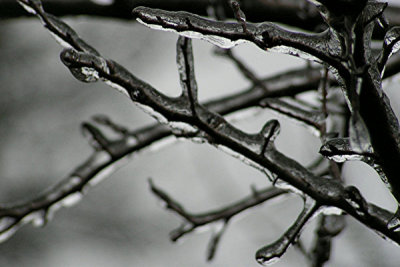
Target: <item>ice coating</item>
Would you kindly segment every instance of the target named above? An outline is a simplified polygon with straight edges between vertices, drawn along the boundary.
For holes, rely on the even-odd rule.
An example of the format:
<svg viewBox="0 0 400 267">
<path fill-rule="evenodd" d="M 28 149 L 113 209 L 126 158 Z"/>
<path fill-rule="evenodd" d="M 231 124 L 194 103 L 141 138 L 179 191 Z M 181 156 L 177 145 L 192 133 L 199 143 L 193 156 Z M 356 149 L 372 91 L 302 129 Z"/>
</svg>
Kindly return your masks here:
<svg viewBox="0 0 400 267">
<path fill-rule="evenodd" d="M 61 45 L 63 47 L 67 49 L 73 49 L 73 47 L 68 43 L 61 38 L 57 35 L 54 33 L 50 31 L 49 30 L 50 35 L 55 39 L 57 43 Z"/>
<path fill-rule="evenodd" d="M 268 50 L 268 51 L 278 53 L 286 54 L 301 58 L 306 60 L 313 61 L 319 63 L 321 63 L 321 60 L 317 58 L 316 57 L 302 51 L 291 47 L 285 46 L 276 46 L 269 49 Z"/>
<path fill-rule="evenodd" d="M 3 242 L 9 239 L 21 226 L 20 222 L 10 227 L 9 226 L 15 222 L 15 219 L 11 218 L 13 221 L 8 227 L 0 228 L 0 242 Z M 6 219 L 11 219 L 8 217 L 4 217 L 6 218 L 2 218 L 0 222 L 0 226 L 3 226 L 3 220 Z"/>
<path fill-rule="evenodd" d="M 179 135 L 184 135 L 193 134 L 199 131 L 198 130 L 198 129 L 187 123 L 174 121 L 171 121 L 167 123 L 172 129 L 173 133 Z"/>
<path fill-rule="evenodd" d="M 83 196 L 81 192 L 77 192 L 70 194 L 61 200 L 60 201 L 63 207 L 70 207 L 77 204 L 82 198 Z"/>
<path fill-rule="evenodd" d="M 94 82 L 98 80 L 99 78 L 99 73 L 93 68 L 86 67 L 82 67 L 81 70 L 81 74 L 84 75 L 79 77 L 83 77 L 83 80 L 79 79 L 82 81 L 87 82 Z"/>
<path fill-rule="evenodd" d="M 344 212 L 340 209 L 336 207 L 330 206 L 324 206 L 320 208 L 319 212 L 323 213 L 325 215 L 342 215 L 343 213 Z"/>
<path fill-rule="evenodd" d="M 258 251 L 257 250 L 256 257 L 257 262 L 264 266 L 268 266 L 272 264 L 277 262 L 285 251 L 286 251 L 291 241 L 290 240 L 286 235 L 283 236 L 275 242 L 269 245 L 264 247 Z"/>
<path fill-rule="evenodd" d="M 23 0 L 18 0 L 17 2 L 29 13 L 35 15 L 37 14 L 35 10 L 31 7 L 26 4 Z"/>
<path fill-rule="evenodd" d="M 388 228 L 396 232 L 399 232 L 400 230 L 400 218 L 395 215 L 389 222 L 388 224 Z"/>
<path fill-rule="evenodd" d="M 278 262 L 280 258 L 278 257 L 273 257 L 269 258 L 261 258 L 257 259 L 257 262 L 262 265 L 265 266 L 270 266 Z"/>
<path fill-rule="evenodd" d="M 388 54 L 388 58 L 389 58 L 400 49 L 400 27 L 392 27 L 386 34 L 385 36 L 384 43 L 386 47 L 391 46 L 391 50 L 389 56 Z"/>
<path fill-rule="evenodd" d="M 272 182 L 274 182 L 274 186 L 281 189 L 286 190 L 287 190 L 301 196 L 304 196 L 304 193 L 300 190 L 286 182 L 281 179 L 277 178 Z"/>
<path fill-rule="evenodd" d="M 327 156 L 327 158 L 334 161 L 338 163 L 342 163 L 346 161 L 361 161 L 363 158 L 363 156 L 355 154 L 351 155 L 337 155 Z"/>
<path fill-rule="evenodd" d="M 43 226 L 46 222 L 46 212 L 43 210 L 36 210 L 38 211 L 33 211 L 21 218 L 16 218 L 8 216 L 1 218 L 0 223 L 0 242 L 6 241 L 8 239 L 19 229 L 24 225 L 30 223 L 32 223 L 34 227 L 39 227 Z"/>
<path fill-rule="evenodd" d="M 83 191 L 86 192 L 87 186 L 93 187 L 108 177 L 125 163 L 127 159 L 127 157 L 124 157 L 103 169 L 98 173 L 89 181 L 87 185 L 86 184 Z"/>
<path fill-rule="evenodd" d="M 104 82 L 108 85 L 129 98 L 130 96 L 126 89 L 123 87 L 117 84 L 110 81 L 111 80 L 104 79 Z"/>
<path fill-rule="evenodd" d="M 21 224 L 26 224 L 30 222 L 31 222 L 33 226 L 38 227 L 43 227 L 46 221 L 46 216 L 45 218 L 46 212 L 43 210 L 37 210 L 39 211 L 34 211 L 25 216 L 21 221 Z"/>
<path fill-rule="evenodd" d="M 373 167 L 380 177 L 381 179 L 389 190 L 393 190 L 392 189 L 387 177 L 382 168 L 381 165 L 377 164 L 376 162 L 372 161 L 371 163 L 367 162 L 369 164 Z"/>
<path fill-rule="evenodd" d="M 290 227 L 279 239 L 272 243 L 259 249 L 256 254 L 256 258 L 259 263 L 263 265 L 268 265 L 275 262 L 277 260 L 283 255 L 291 244 L 293 244 L 300 233 L 309 222 L 315 213 L 317 206 L 316 201 L 309 197 L 305 197 L 304 207 L 300 214 L 294 223 Z"/>
<path fill-rule="evenodd" d="M 143 105 L 137 102 L 134 102 L 136 105 L 146 113 L 153 117 L 154 118 L 159 122 L 163 124 L 167 124 L 168 122 L 167 118 L 164 117 L 161 113 L 157 112 L 152 108 L 146 105 Z"/>
<path fill-rule="evenodd" d="M 205 40 L 219 47 L 227 49 L 235 46 L 242 43 L 249 42 L 243 39 L 239 40 L 233 41 L 227 38 L 222 37 L 214 35 L 203 35 L 202 33 L 191 31 L 179 31 L 169 28 L 165 28 L 160 25 L 154 24 L 150 24 L 145 22 L 139 18 L 136 18 L 137 21 L 142 24 L 152 29 L 159 30 L 176 33 L 180 35 L 188 38 Z"/>
<path fill-rule="evenodd" d="M 60 55 L 61 60 L 63 63 L 70 71 L 77 80 L 84 82 L 96 82 L 102 76 L 109 74 L 110 71 L 106 60 L 99 56 L 84 52 L 80 52 L 73 49 L 64 49 Z"/>
<path fill-rule="evenodd" d="M 348 160 L 358 160 L 363 161 L 371 165 L 374 156 L 373 151 L 371 146 L 368 146 L 367 150 L 360 153 L 354 150 L 351 145 L 351 140 L 348 138 L 332 138 L 325 143 L 320 149 L 320 153 L 324 156 L 336 162 L 341 163 Z"/>
</svg>

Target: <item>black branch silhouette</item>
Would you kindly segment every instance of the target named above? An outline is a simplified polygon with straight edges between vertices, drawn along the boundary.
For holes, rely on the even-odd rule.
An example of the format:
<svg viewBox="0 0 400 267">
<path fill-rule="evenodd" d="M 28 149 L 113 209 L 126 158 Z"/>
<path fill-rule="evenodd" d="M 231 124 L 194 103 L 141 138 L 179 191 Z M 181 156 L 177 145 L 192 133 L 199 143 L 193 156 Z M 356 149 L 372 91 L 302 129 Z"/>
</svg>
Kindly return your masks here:
<svg viewBox="0 0 400 267">
<path fill-rule="evenodd" d="M 400 186 L 397 176 L 400 157 L 400 134 L 398 121 L 382 88 L 382 81 L 400 72 L 400 57 L 393 56 L 400 48 L 400 27 L 399 17 L 393 14 L 397 9 L 375 1 L 337 1 L 333 7 L 329 1 L 320 1 L 315 5 L 307 4 L 299 5 L 292 1 L 273 1 L 263 9 L 252 1 L 245 1 L 242 6 L 236 1 L 217 2 L 201 1 L 195 4 L 180 6 L 183 11 L 176 11 L 177 7 L 167 1 L 149 1 L 148 7 L 138 7 L 135 1 L 115 1 L 107 9 L 92 2 L 44 1 L 48 10 L 57 15 L 83 14 L 124 18 L 132 18 L 154 29 L 174 31 L 179 35 L 176 48 L 178 70 L 182 92 L 179 97 L 169 97 L 135 76 L 117 62 L 105 58 L 94 48 L 88 44 L 70 27 L 60 19 L 45 11 L 40 0 L 0 1 L 0 16 L 4 6 L 10 7 L 8 17 L 23 16 L 22 10 L 14 7 L 17 2 L 31 14 L 39 17 L 44 26 L 64 48 L 60 55 L 61 60 L 75 78 L 83 82 L 103 81 L 123 94 L 156 119 L 158 123 L 144 128 L 132 130 L 116 123 L 104 115 L 93 116 L 93 121 L 83 123 L 82 128 L 93 149 L 92 155 L 59 183 L 32 200 L 21 204 L 0 206 L 0 240 L 4 241 L 25 224 L 44 225 L 60 207 L 74 205 L 90 188 L 109 175 L 133 154 L 151 147 L 166 138 L 179 137 L 210 144 L 230 154 L 262 172 L 275 187 L 252 191 L 251 195 L 223 208 L 199 214 L 192 214 L 150 180 L 151 191 L 165 203 L 166 207 L 185 219 L 185 223 L 170 234 L 173 241 L 206 224 L 222 224 L 211 239 L 207 257 L 212 260 L 221 237 L 231 218 L 244 211 L 288 192 L 299 194 L 304 199 L 304 207 L 296 220 L 278 240 L 259 249 L 256 254 L 257 262 L 266 264 L 282 256 L 291 244 L 300 244 L 299 236 L 305 225 L 314 215 L 321 214 L 313 248 L 308 252 L 302 249 L 309 259 L 312 266 L 321 266 L 329 260 L 332 240 L 344 229 L 344 214 L 351 216 L 380 234 L 400 245 L 400 210 L 394 214 L 367 201 L 356 187 L 346 185 L 341 176 L 341 163 L 347 160 L 363 161 L 372 166 L 390 189 L 395 199 L 400 202 Z M 224 116 L 250 107 L 272 110 L 304 125 L 321 139 L 320 154 L 329 159 L 328 167 L 324 166 L 320 172 L 316 170 L 324 161 L 319 159 L 314 166 L 305 167 L 277 150 L 274 141 L 281 129 L 278 120 L 267 121 L 256 134 L 249 134 L 234 126 Z M 204 103 L 198 101 L 198 88 L 195 74 L 191 38 L 203 39 L 219 47 L 216 52 L 230 60 L 252 84 L 251 88 Z M 322 67 L 307 67 L 261 79 L 228 49 L 243 42 L 251 42 L 263 50 L 285 53 L 320 63 Z M 237 20 L 228 22 L 204 17 L 206 7 L 222 10 Z M 321 95 L 321 106 L 314 106 L 295 97 L 306 90 Z M 326 122 L 328 115 L 338 116 L 345 126 L 343 130 L 338 125 L 328 129 Z M 272 22 L 298 26 L 313 32 L 291 31 Z M 372 38 L 383 38 L 382 49 L 371 48 Z M 102 128 L 109 128 L 120 137 L 112 139 L 103 133 Z M 328 99 L 329 93 L 337 93 L 341 89 L 342 97 Z M 265 17 L 272 21 L 255 24 L 246 21 L 263 21 Z M 279 10 L 280 17 L 275 15 L 274 9 Z M 337 214 L 331 215 L 328 211 L 335 210 Z M 284 16 L 285 12 L 294 16 Z"/>
</svg>

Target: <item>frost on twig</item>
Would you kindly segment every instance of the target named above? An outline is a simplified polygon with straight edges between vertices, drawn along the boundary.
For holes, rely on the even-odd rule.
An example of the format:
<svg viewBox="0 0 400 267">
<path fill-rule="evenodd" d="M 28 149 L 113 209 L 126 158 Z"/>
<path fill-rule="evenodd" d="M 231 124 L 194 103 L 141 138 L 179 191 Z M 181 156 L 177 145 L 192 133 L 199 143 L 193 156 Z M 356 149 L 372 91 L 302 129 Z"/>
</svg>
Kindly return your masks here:
<svg viewBox="0 0 400 267">
<path fill-rule="evenodd" d="M 171 232 L 170 237 L 172 241 L 176 241 L 184 235 L 193 231 L 200 227 L 210 224 L 221 224 L 222 226 L 212 238 L 210 241 L 209 252 L 207 256 L 209 260 L 213 258 L 217 244 L 228 222 L 232 218 L 238 214 L 246 210 L 259 205 L 271 199 L 286 193 L 287 191 L 272 187 L 260 190 L 255 190 L 248 196 L 240 200 L 225 207 L 219 209 L 197 214 L 190 213 L 183 208 L 183 206 L 154 184 L 152 180 L 149 180 L 150 187 L 152 192 L 165 203 L 165 207 L 182 217 L 185 220 L 180 227 Z"/>
</svg>

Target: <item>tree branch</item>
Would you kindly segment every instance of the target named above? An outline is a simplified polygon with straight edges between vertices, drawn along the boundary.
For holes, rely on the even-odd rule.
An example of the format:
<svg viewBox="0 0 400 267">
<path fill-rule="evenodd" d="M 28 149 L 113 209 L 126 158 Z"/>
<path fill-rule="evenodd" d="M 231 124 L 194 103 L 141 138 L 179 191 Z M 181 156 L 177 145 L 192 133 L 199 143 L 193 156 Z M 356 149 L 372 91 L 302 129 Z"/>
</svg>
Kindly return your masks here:
<svg viewBox="0 0 400 267">
<path fill-rule="evenodd" d="M 331 36 L 330 31 L 326 31 L 316 34 L 308 34 L 289 31 L 270 22 L 266 22 L 259 24 L 246 23 L 246 31 L 243 30 L 242 23 L 223 22 L 211 20 L 184 11 L 174 12 L 166 11 L 158 9 L 152 9 L 145 7 L 138 7 L 133 10 L 133 14 L 140 23 L 155 29 L 174 31 L 183 36 L 203 39 L 222 48 L 229 48 L 246 41 L 251 42 L 255 44 L 264 50 L 275 48 L 281 52 L 308 59 L 315 58 L 316 61 L 320 61 L 328 63 L 338 69 L 342 68 L 337 58 L 341 53 L 339 43 Z"/>
<path fill-rule="evenodd" d="M 380 232 L 400 244 L 400 234 L 389 230 L 386 225 L 393 215 L 385 210 L 365 202 L 360 194 L 352 193 L 350 199 L 348 190 L 336 181 L 317 177 L 295 161 L 285 156 L 276 150 L 272 142 L 265 144 L 270 134 L 267 126 L 257 134 L 250 135 L 243 132 L 228 123 L 225 119 L 198 103 L 189 103 L 188 99 L 168 97 L 160 93 L 148 84 L 138 79 L 117 63 L 92 54 L 67 49 L 62 52 L 61 57 L 65 65 L 73 70 L 81 70 L 85 76 L 89 72 L 84 68 L 89 68 L 91 75 L 96 75 L 110 84 L 116 85 L 134 101 L 159 114 L 154 114 L 160 121 L 168 123 L 174 128 L 188 134 L 195 135 L 220 148 L 239 154 L 248 163 L 264 171 L 270 171 L 279 177 L 291 186 L 305 193 L 314 199 L 321 205 L 335 206 L 342 209 L 371 228 Z M 197 116 L 192 116 L 190 105 L 195 105 Z M 362 206 L 354 200 L 362 201 Z M 181 122 L 177 125 L 170 122 Z"/>
<path fill-rule="evenodd" d="M 394 214 L 367 202 L 355 187 L 345 187 L 338 181 L 323 178 L 315 175 L 301 165 L 277 151 L 273 142 L 279 131 L 278 121 L 268 121 L 257 134 L 246 134 L 228 122 L 220 115 L 227 112 L 260 102 L 260 96 L 273 95 L 277 92 L 268 87 L 268 92 L 259 86 L 244 93 L 228 97 L 227 105 L 214 101 L 205 105 L 198 103 L 190 40 L 186 38 L 179 38 L 177 46 L 177 59 L 182 89 L 182 96 L 175 98 L 168 97 L 130 73 L 116 62 L 103 58 L 95 49 L 88 45 L 68 26 L 56 18 L 45 12 L 37 1 L 18 0 L 22 3 L 29 6 L 28 10 L 39 16 L 47 29 L 55 35 L 68 48 L 61 53 L 61 59 L 77 79 L 84 82 L 104 81 L 130 98 L 162 123 L 167 124 L 176 136 L 200 139 L 232 154 L 265 173 L 271 172 L 285 182 L 290 189 L 299 190 L 314 199 L 311 207 L 306 205 L 296 223 L 275 243 L 260 250 L 258 256 L 259 261 L 267 261 L 284 253 L 307 221 L 320 206 L 334 206 L 343 210 L 369 227 L 392 239 L 395 243 L 400 243 L 400 234 L 386 228 Z M 81 197 L 88 185 L 91 185 L 108 170 L 105 166 L 110 162 L 110 166 L 132 152 L 145 142 L 141 143 L 137 135 L 132 136 L 127 130 L 107 120 L 100 120 L 101 123 L 112 128 L 122 135 L 123 142 L 110 140 L 96 127 L 89 123 L 84 124 L 84 129 L 89 133 L 94 145 L 95 151 L 93 160 L 85 163 L 68 178 L 41 197 L 31 203 L 12 207 L 0 207 L 0 215 L 3 234 L 0 238 L 6 238 L 20 226 L 31 221 L 41 225 L 53 210 L 63 205 L 68 205 Z M 337 58 L 324 55 L 323 50 L 332 45 L 329 40 L 325 38 L 325 47 L 312 47 L 304 41 L 316 40 L 317 35 L 294 34 L 269 23 L 258 26 L 247 23 L 243 25 L 207 21 L 198 17 L 184 13 L 173 14 L 168 12 L 156 11 L 164 17 L 153 15 L 152 10 L 140 8 L 136 10 L 141 17 L 149 22 L 154 22 L 163 27 L 171 27 L 180 31 L 194 30 L 207 34 L 216 34 L 234 41 L 241 39 L 252 41 L 264 48 L 286 44 L 312 54 L 321 60 L 337 66 Z M 152 186 L 159 196 L 176 211 L 188 220 L 188 213 L 178 204 L 161 191 Z M 211 239 L 209 256 L 212 255 L 229 219 L 224 218 L 224 227 Z M 148 138 L 149 142 L 154 142 L 172 133 L 163 126 L 153 126 L 151 130 L 161 129 L 157 136 Z M 246 104 L 234 105 L 240 99 L 247 99 Z M 221 34 L 218 29 L 228 30 Z M 190 227 L 182 230 L 190 232 Z M 126 151 L 127 146 L 132 150 Z"/>
<path fill-rule="evenodd" d="M 281 257 L 286 251 L 290 245 L 296 242 L 296 239 L 301 231 L 305 225 L 319 208 L 316 201 L 309 199 L 305 200 L 304 208 L 292 226 L 276 241 L 258 250 L 256 254 L 256 259 L 261 265 L 266 265 L 275 261 Z"/>
<path fill-rule="evenodd" d="M 216 113 L 211 112 L 200 105 L 196 104 L 197 113 L 199 117 L 192 117 L 189 106 L 181 100 L 167 97 L 159 93 L 149 85 L 139 80 L 116 63 L 108 60 L 108 65 L 109 72 L 104 72 L 101 66 L 97 65 L 98 57 L 92 55 L 66 50 L 61 55 L 65 64 L 71 67 L 90 67 L 95 69 L 103 79 L 111 81 L 116 84 L 123 86 L 132 99 L 150 107 L 155 111 L 160 113 L 169 121 L 179 121 L 184 123 L 183 128 L 178 127 L 187 134 L 196 134 L 200 129 L 202 133 L 198 136 L 219 147 L 225 147 L 234 152 L 244 156 L 246 162 L 263 170 L 267 169 L 278 175 L 283 180 L 323 204 L 335 206 L 344 210 L 357 219 L 392 239 L 396 242 L 400 242 L 400 234 L 388 230 L 386 226 L 392 214 L 371 204 L 366 205 L 364 213 L 360 213 L 357 208 L 353 206 L 354 202 L 350 202 L 346 199 L 347 194 L 345 188 L 335 181 L 320 178 L 315 176 L 306 169 L 291 159 L 278 152 L 272 145 L 268 146 L 264 155 L 260 155 L 264 142 L 263 134 L 250 135 L 246 134 L 232 126 Z M 190 124 L 192 128 L 185 128 L 186 124 Z"/>
<path fill-rule="evenodd" d="M 311 261 L 313 267 L 322 267 L 325 263 L 329 261 L 331 253 L 331 247 L 332 239 L 341 233 L 341 232 L 345 226 L 345 219 L 343 215 L 331 215 L 327 216 L 321 216 L 320 219 L 318 228 L 316 231 L 317 237 L 313 246 L 313 250 L 311 252 Z"/>
<path fill-rule="evenodd" d="M 225 227 L 228 222 L 232 218 L 238 214 L 246 210 L 259 205 L 266 201 L 286 193 L 287 191 L 272 187 L 253 191 L 252 194 L 223 208 L 218 209 L 198 214 L 193 214 L 185 210 L 182 205 L 171 197 L 161 189 L 155 186 L 151 179 L 149 180 L 151 191 L 165 203 L 166 208 L 172 211 L 185 219 L 185 222 L 178 228 L 171 232 L 170 237 L 174 242 L 186 234 L 191 232 L 198 228 L 207 224 L 221 222 L 224 226 L 221 230 Z M 215 236 L 216 240 L 212 239 L 211 242 L 211 249 L 209 250 L 208 259 L 211 260 L 214 255 L 216 246 L 222 232 L 220 234 Z"/>
</svg>

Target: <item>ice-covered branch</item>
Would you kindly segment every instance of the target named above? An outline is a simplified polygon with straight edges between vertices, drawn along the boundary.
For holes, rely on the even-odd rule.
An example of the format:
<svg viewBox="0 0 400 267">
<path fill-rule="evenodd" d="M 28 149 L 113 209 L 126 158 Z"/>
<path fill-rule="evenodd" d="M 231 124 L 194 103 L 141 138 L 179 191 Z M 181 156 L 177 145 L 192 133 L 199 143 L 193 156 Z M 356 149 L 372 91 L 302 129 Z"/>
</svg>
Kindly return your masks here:
<svg viewBox="0 0 400 267">
<path fill-rule="evenodd" d="M 256 254 L 256 259 L 260 264 L 265 265 L 269 264 L 279 259 L 286 251 L 290 245 L 296 242 L 296 239 L 305 225 L 311 218 L 317 210 L 318 210 L 319 206 L 316 201 L 310 199 L 306 199 L 304 204 L 304 208 L 296 220 L 293 224 L 279 239 L 272 243 L 258 250 Z"/>
<path fill-rule="evenodd" d="M 80 70 L 83 75 L 90 75 L 98 77 L 129 95 L 131 99 L 141 105 L 163 123 L 167 123 L 173 128 L 193 137 L 201 138 L 206 141 L 239 157 L 248 163 L 260 169 L 264 172 L 269 170 L 291 186 L 310 196 L 321 204 L 339 207 L 371 228 L 380 232 L 396 242 L 400 242 L 400 235 L 387 229 L 387 224 L 392 214 L 371 204 L 366 204 L 361 208 L 366 209 L 361 213 L 358 207 L 353 206 L 354 202 L 348 200 L 345 188 L 336 181 L 318 177 L 296 162 L 276 150 L 272 142 L 267 142 L 271 136 L 269 129 L 274 130 L 273 124 L 269 123 L 258 134 L 247 134 L 231 125 L 222 117 L 196 102 L 196 117 L 191 112 L 191 104 L 181 98 L 171 98 L 162 94 L 148 84 L 135 77 L 120 65 L 113 61 L 105 59 L 99 56 L 67 48 L 61 55 L 64 64 L 73 70 Z"/>
<path fill-rule="evenodd" d="M 349 59 L 353 43 L 341 43 L 334 38 L 330 30 L 317 34 L 292 33 L 271 23 L 256 25 L 247 22 L 239 7 L 234 11 L 239 23 L 229 23 L 212 21 L 184 12 L 170 12 L 145 8 L 135 8 L 136 14 L 143 22 L 156 25 L 164 29 L 174 29 L 184 36 L 178 39 L 177 48 L 177 61 L 182 90 L 181 96 L 174 98 L 166 96 L 150 85 L 135 76 L 119 64 L 100 55 L 95 49 L 88 45 L 66 24 L 44 11 L 39 1 L 29 0 L 18 0 L 30 12 L 37 15 L 49 31 L 67 48 L 61 54 L 61 59 L 75 77 L 82 82 L 94 82 L 101 80 L 123 93 L 161 123 L 169 126 L 170 130 L 163 126 L 156 126 L 145 129 L 143 135 L 150 131 L 149 136 L 141 140 L 138 133 L 133 134 L 106 118 L 96 118 L 97 122 L 114 130 L 123 137 L 115 141 L 111 140 L 97 127 L 91 123 L 86 123 L 82 126 L 90 138 L 95 149 L 94 155 L 101 155 L 102 159 L 93 166 L 86 163 L 62 183 L 29 204 L 0 209 L 4 215 L 1 223 L 6 237 L 24 223 L 32 221 L 38 224 L 51 213 L 49 211 L 68 204 L 81 197 L 89 186 L 94 184 L 123 158 L 171 134 L 181 137 L 191 138 L 212 144 L 265 173 L 274 182 L 277 176 L 288 189 L 299 192 L 312 198 L 312 206 L 306 205 L 295 224 L 276 242 L 258 251 L 258 261 L 268 261 L 283 254 L 318 207 L 323 206 L 340 208 L 369 227 L 400 244 L 400 234 L 387 227 L 392 225 L 393 215 L 385 210 L 368 203 L 355 187 L 344 187 L 338 179 L 324 179 L 281 153 L 274 147 L 274 140 L 279 132 L 279 123 L 275 120 L 267 121 L 259 132 L 251 134 L 242 131 L 227 121 L 222 115 L 243 108 L 267 103 L 272 108 L 320 128 L 320 124 L 315 122 L 310 113 L 282 103 L 267 99 L 262 101 L 264 97 L 295 94 L 302 90 L 309 90 L 312 78 L 295 74 L 290 83 L 300 85 L 295 89 L 283 89 L 288 82 L 281 78 L 271 79 L 266 86 L 253 77 L 255 87 L 247 91 L 205 104 L 198 102 L 191 41 L 187 36 L 204 38 L 221 46 L 226 46 L 219 41 L 234 43 L 243 39 L 252 42 L 264 49 L 274 47 L 287 46 L 309 54 L 342 71 L 340 75 L 346 72 L 351 76 L 350 89 L 368 89 L 375 88 L 380 81 L 376 79 L 376 68 L 360 68 L 360 54 Z M 260 204 L 256 198 L 247 198 L 224 209 L 206 214 L 194 215 L 189 213 L 179 204 L 162 191 L 151 184 L 152 191 L 162 199 L 170 209 L 176 212 L 188 222 L 174 232 L 173 240 L 207 223 L 219 221 L 224 224 L 212 238 L 209 247 L 209 259 L 213 256 L 217 245 L 231 217 L 245 209 Z M 360 40 L 365 41 L 367 35 L 355 38 L 356 47 L 360 45 Z M 369 47 L 363 43 L 362 53 L 367 54 Z M 289 53 L 298 53 L 288 49 Z M 316 70 L 310 69 L 310 75 Z M 307 88 L 300 87 L 307 83 Z M 281 89 L 275 90 L 274 85 Z"/>
<path fill-rule="evenodd" d="M 269 22 L 258 24 L 246 23 L 246 30 L 243 29 L 243 23 L 237 23 L 216 21 L 205 18 L 186 12 L 172 12 L 144 7 L 138 7 L 133 10 L 134 15 L 138 21 L 152 28 L 170 31 L 174 31 L 181 35 L 193 38 L 198 38 L 206 40 L 222 48 L 230 48 L 242 42 L 252 42 L 264 50 L 275 48 L 280 52 L 328 63 L 337 68 L 341 67 L 338 60 L 336 58 L 341 54 L 340 45 L 331 35 L 329 30 L 318 34 L 309 34 L 290 31 Z"/>
<path fill-rule="evenodd" d="M 181 216 L 185 221 L 180 227 L 171 232 L 170 236 L 172 241 L 176 241 L 184 235 L 193 231 L 200 227 L 208 224 L 221 223 L 225 226 L 229 220 L 238 214 L 246 210 L 259 205 L 271 199 L 288 192 L 287 191 L 272 187 L 267 188 L 260 190 L 254 190 L 251 195 L 248 196 L 225 207 L 211 211 L 197 214 L 190 213 L 183 208 L 183 206 L 158 187 L 150 180 L 150 187 L 152 192 L 165 203 L 166 208 Z M 208 259 L 211 259 L 215 252 L 216 241 L 221 237 L 217 234 L 211 241 L 211 248 L 208 255 Z M 223 232 L 224 227 L 220 228 Z"/>
<path fill-rule="evenodd" d="M 96 179 L 96 177 L 103 177 L 110 174 L 114 164 L 120 160 L 144 149 L 153 149 L 152 145 L 159 146 L 156 144 L 172 134 L 169 128 L 161 124 L 157 124 L 133 131 L 113 122 L 107 117 L 98 115 L 93 118 L 94 122 L 108 127 L 120 135 L 116 140 L 109 141 L 94 123 L 84 123 L 84 129 L 91 135 L 87 136 L 96 149 L 92 156 L 74 170 L 71 175 L 62 180 L 59 184 L 48 189 L 37 198 L 20 205 L 12 205 L 4 206 L 0 218 L 3 222 L 1 232 L 3 241 L 9 237 L 22 225 L 32 222 L 38 224 L 42 216 L 49 214 L 53 215 L 57 208 L 71 203 L 68 197 L 77 193 L 81 193 L 81 188 L 89 189 L 85 185 Z M 318 85 L 319 69 L 311 70 L 301 69 L 261 80 L 271 89 L 267 91 L 260 87 L 252 87 L 241 92 L 205 103 L 204 105 L 221 114 L 227 114 L 245 108 L 258 105 L 259 101 L 267 97 L 273 97 L 285 95 L 293 95 L 308 90 L 314 90 Z M 76 175 L 80 175 L 80 179 L 77 184 Z M 103 150 L 107 151 L 110 157 L 106 156 Z M 46 212 L 49 207 L 53 207 L 50 211 Z"/>
<path fill-rule="evenodd" d="M 87 133 L 87 137 L 95 149 L 91 156 L 83 163 L 79 166 L 67 177 L 56 185 L 51 187 L 34 199 L 21 204 L 11 205 L 0 205 L 0 242 L 7 239 L 25 224 L 32 223 L 36 226 L 43 226 L 48 220 L 52 218 L 55 212 L 62 207 L 68 207 L 77 203 L 90 188 L 112 173 L 117 168 L 121 165 L 125 157 L 130 151 L 138 148 L 138 142 L 139 138 L 130 134 L 126 134 L 118 140 L 114 141 L 110 141 L 97 127 L 90 123 L 84 123 L 83 126 Z M 154 138 L 154 136 L 148 135 L 143 138 Z M 145 143 L 145 139 L 141 139 L 142 144 Z"/>
<path fill-rule="evenodd" d="M 371 204 L 367 205 L 367 209 L 362 216 L 345 197 L 345 188 L 336 181 L 318 178 L 306 169 L 291 159 L 278 152 L 271 143 L 265 147 L 265 141 L 268 136 L 263 133 L 249 135 L 235 128 L 219 115 L 210 111 L 201 105 L 196 106 L 197 118 L 191 115 L 190 103 L 184 103 L 180 100 L 167 97 L 157 92 L 154 88 L 138 79 L 114 62 L 107 60 L 109 72 L 104 72 L 104 66 L 96 62 L 104 62 L 104 59 L 67 49 L 62 56 L 64 61 L 74 67 L 89 67 L 95 69 L 103 79 L 111 81 L 124 88 L 134 101 L 148 106 L 162 115 L 161 121 L 165 119 L 172 121 L 179 121 L 185 124 L 171 124 L 184 132 L 194 134 L 201 133 L 197 137 L 202 138 L 222 149 L 227 149 L 237 155 L 250 164 L 262 170 L 267 169 L 278 175 L 281 179 L 317 200 L 323 203 L 341 208 L 370 227 L 377 230 L 396 241 L 400 238 L 397 233 L 388 230 L 386 226 L 392 215 L 385 211 Z M 186 128 L 186 124 L 190 124 L 190 128 Z M 380 217 L 375 217 L 378 212 Z"/>
<path fill-rule="evenodd" d="M 195 79 L 194 66 L 193 54 L 192 49 L 191 39 L 180 37 L 177 43 L 177 62 L 178 70 L 180 78 L 182 93 L 181 98 L 186 100 L 190 103 L 190 107 L 192 114 L 192 116 L 196 116 L 196 106 L 198 103 L 197 94 L 198 96 L 198 91 L 197 84 Z"/>
<path fill-rule="evenodd" d="M 328 158 L 337 162 L 341 163 L 347 160 L 359 160 L 363 161 L 368 162 L 378 161 L 377 157 L 371 149 L 368 151 L 359 152 L 352 149 L 350 139 L 348 138 L 332 138 L 325 143 L 320 149 L 320 153 L 324 156 Z"/>
</svg>

